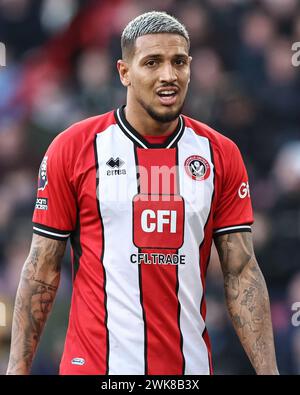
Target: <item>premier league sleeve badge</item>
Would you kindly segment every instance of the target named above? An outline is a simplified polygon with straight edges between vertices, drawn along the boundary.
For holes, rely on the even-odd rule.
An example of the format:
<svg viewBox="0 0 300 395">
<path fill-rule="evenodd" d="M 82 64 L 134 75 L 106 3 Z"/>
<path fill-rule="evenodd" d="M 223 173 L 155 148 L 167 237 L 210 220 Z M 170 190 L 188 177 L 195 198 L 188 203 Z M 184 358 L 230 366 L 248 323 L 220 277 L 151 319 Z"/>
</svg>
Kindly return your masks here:
<svg viewBox="0 0 300 395">
<path fill-rule="evenodd" d="M 48 183 L 47 174 L 47 162 L 48 158 L 49 157 L 45 156 L 40 166 L 38 180 L 38 190 L 42 190 L 43 191 L 46 187 Z"/>
</svg>

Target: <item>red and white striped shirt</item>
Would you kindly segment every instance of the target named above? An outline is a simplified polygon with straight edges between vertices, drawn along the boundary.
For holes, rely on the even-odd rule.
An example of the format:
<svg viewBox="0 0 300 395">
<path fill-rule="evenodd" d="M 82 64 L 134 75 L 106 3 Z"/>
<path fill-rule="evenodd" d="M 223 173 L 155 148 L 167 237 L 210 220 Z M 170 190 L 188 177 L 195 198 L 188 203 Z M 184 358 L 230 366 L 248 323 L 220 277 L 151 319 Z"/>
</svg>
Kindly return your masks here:
<svg viewBox="0 0 300 395">
<path fill-rule="evenodd" d="M 61 240 L 71 237 L 74 273 L 73 290 L 68 330 L 60 368 L 60 374 L 210 374 L 212 369 L 210 345 L 205 323 L 205 278 L 213 237 L 224 233 L 250 231 L 253 219 L 247 174 L 239 150 L 232 141 L 205 125 L 185 116 L 180 116 L 177 129 L 160 144 L 153 144 L 134 130 L 126 120 L 123 107 L 115 111 L 81 121 L 57 136 L 48 149 L 40 168 L 37 202 L 33 217 L 34 232 L 43 236 Z"/>
</svg>

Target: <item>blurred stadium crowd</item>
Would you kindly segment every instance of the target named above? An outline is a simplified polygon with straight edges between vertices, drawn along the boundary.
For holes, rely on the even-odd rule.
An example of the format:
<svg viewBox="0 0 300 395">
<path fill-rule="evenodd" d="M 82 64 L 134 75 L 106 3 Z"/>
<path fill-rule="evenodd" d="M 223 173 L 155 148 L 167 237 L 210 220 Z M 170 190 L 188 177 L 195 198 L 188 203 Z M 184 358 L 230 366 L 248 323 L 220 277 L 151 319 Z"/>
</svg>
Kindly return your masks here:
<svg viewBox="0 0 300 395">
<path fill-rule="evenodd" d="M 7 327 L 0 327 L 0 375 L 5 372 L 8 359 L 12 308 L 21 268 L 29 249 L 31 237 L 31 219 L 36 192 L 38 168 L 45 150 L 56 134 L 77 120 L 105 112 L 125 102 L 125 89 L 121 86 L 116 70 L 116 61 L 120 56 L 120 34 L 129 20 L 142 12 L 155 9 L 168 11 L 185 23 L 191 35 L 192 77 L 184 113 L 210 125 L 235 141 L 243 154 L 249 174 L 252 198 L 255 211 L 254 239 L 257 257 L 269 288 L 279 369 L 282 374 L 300 374 L 300 328 L 291 325 L 292 304 L 300 299 L 300 68 L 292 67 L 292 43 L 300 40 L 300 0 L 151 0 L 150 7 L 148 1 L 122 0 L 0 0 L 0 39 L 7 47 L 7 66 L 0 68 L 0 301 L 7 306 Z M 224 304 L 222 276 L 215 251 L 213 251 L 208 277 L 207 290 L 208 313 L 207 320 L 213 347 L 215 374 L 249 374 L 253 372 L 232 329 Z M 34 365 L 33 373 L 56 374 L 64 340 L 71 289 L 71 269 L 68 255 L 64 261 L 63 277 L 56 303 Z"/>
</svg>

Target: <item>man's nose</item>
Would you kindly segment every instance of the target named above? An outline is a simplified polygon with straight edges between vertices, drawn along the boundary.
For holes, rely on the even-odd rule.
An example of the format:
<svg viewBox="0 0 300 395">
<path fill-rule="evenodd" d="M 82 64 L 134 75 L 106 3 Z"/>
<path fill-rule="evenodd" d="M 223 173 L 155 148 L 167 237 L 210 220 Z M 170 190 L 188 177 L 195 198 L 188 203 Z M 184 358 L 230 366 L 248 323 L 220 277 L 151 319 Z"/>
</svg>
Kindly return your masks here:
<svg viewBox="0 0 300 395">
<path fill-rule="evenodd" d="M 165 63 L 162 67 L 160 75 L 160 82 L 173 82 L 177 80 L 177 76 L 174 68 L 172 64 L 168 63 Z"/>
</svg>

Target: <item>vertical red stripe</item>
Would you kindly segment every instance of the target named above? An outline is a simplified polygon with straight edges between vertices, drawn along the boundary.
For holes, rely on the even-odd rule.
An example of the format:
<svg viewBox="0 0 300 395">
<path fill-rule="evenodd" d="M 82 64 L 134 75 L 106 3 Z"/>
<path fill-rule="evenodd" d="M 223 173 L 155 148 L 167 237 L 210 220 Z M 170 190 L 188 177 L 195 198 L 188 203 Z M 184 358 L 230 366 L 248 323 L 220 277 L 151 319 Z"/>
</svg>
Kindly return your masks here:
<svg viewBox="0 0 300 395">
<path fill-rule="evenodd" d="M 178 320 L 179 304 L 176 292 L 177 280 L 176 265 L 147 264 L 143 262 L 140 267 L 141 271 L 141 288 L 144 312 L 145 316 L 147 347 L 146 353 L 147 359 L 146 363 L 147 367 L 147 374 L 182 374 L 183 359 L 180 344 L 180 331 L 178 325 Z M 137 149 L 137 157 L 140 168 L 140 194 L 161 194 L 165 195 L 174 194 L 178 191 L 176 172 L 176 149 L 157 149 L 153 150 L 141 149 Z M 165 177 L 162 175 L 158 177 L 158 168 L 163 166 L 167 169 L 172 170 L 169 176 Z M 177 250 L 152 250 L 142 249 L 141 252 L 146 253 L 154 252 L 159 253 L 177 253 Z"/>
<path fill-rule="evenodd" d="M 176 165 L 176 149 L 158 149 L 152 150 L 138 148 L 137 151 L 140 179 L 140 193 L 151 194 L 160 194 L 169 195 L 176 194 L 178 190 L 176 172 L 177 172 Z"/>
</svg>

